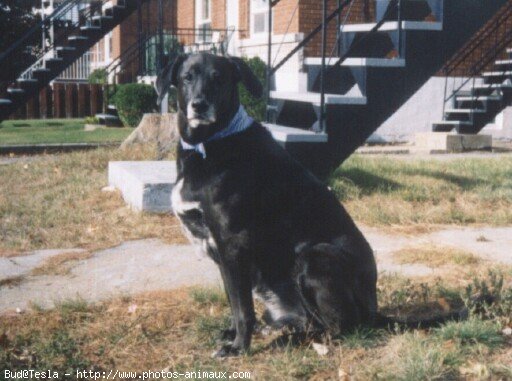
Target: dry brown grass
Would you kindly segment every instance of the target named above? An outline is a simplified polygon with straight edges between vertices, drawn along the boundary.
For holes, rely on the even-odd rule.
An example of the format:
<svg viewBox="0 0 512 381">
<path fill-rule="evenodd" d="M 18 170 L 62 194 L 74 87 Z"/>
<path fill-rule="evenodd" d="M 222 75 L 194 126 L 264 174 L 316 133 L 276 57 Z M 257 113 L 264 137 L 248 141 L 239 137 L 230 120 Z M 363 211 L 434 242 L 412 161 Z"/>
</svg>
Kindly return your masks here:
<svg viewBox="0 0 512 381">
<path fill-rule="evenodd" d="M 393 253 L 393 259 L 400 264 L 423 264 L 430 267 L 439 267 L 448 265 L 469 266 L 477 265 L 483 260 L 474 254 L 455 247 L 434 245 L 423 245 L 421 246 L 407 247 Z"/>
<path fill-rule="evenodd" d="M 227 324 L 228 306 L 222 290 L 205 289 L 181 289 L 168 292 L 155 292 L 120 298 L 89 306 L 80 300 L 66 302 L 49 311 L 38 310 L 28 313 L 0 317 L 0 360 L 10 365 L 16 360 L 17 367 L 49 366 L 53 369 L 93 368 L 106 371 L 113 369 L 138 371 L 167 369 L 181 371 L 250 371 L 254 380 L 293 380 L 297 379 L 318 380 L 366 380 L 370 379 L 403 380 L 464 379 L 483 369 L 494 379 L 504 379 L 511 374 L 510 359 L 512 340 L 504 340 L 500 333 L 499 324 L 478 319 L 460 323 L 452 323 L 451 331 L 418 331 L 393 333 L 381 330 L 361 329 L 338 339 L 324 339 L 330 353 L 322 357 L 313 350 L 311 343 L 275 345 L 279 332 L 268 336 L 255 334 L 250 355 L 221 361 L 209 357 L 217 346 L 216 339 L 219 330 Z M 434 303 L 442 297 L 453 303 L 445 283 L 427 288 L 418 282 L 398 277 L 383 277 L 379 283 L 380 305 L 392 309 L 395 304 L 402 304 L 402 312 L 416 316 L 419 307 Z M 507 276 L 507 282 L 512 278 L 511 271 Z M 258 305 L 259 316 L 263 309 Z"/>
<path fill-rule="evenodd" d="M 26 163 L 19 163 L 0 167 L 0 249 L 0 256 L 10 256 L 30 250 L 52 248 L 82 248 L 93 250 L 114 246 L 128 240 L 147 238 L 159 238 L 167 242 L 185 243 L 178 222 L 172 215 L 158 215 L 134 212 L 127 206 L 118 192 L 102 192 L 102 188 L 107 185 L 107 165 L 110 160 L 141 160 L 154 159 L 154 149 L 122 151 L 111 149 L 100 149 L 95 151 L 79 152 L 43 157 L 39 160 Z"/>
<path fill-rule="evenodd" d="M 22 283 L 24 279 L 24 276 L 13 276 L 15 277 L 10 277 L 2 279 L 0 279 L 0 288 L 5 287 L 14 287 Z"/>
<path fill-rule="evenodd" d="M 362 155 L 354 155 L 336 170 L 329 180 L 329 184 L 346 206 L 348 210 L 355 219 L 368 225 L 381 227 L 414 226 L 418 230 L 422 224 L 427 228 L 438 225 L 461 225 L 482 224 L 499 226 L 510 225 L 512 221 L 512 158 L 508 156 L 496 156 L 488 158 L 463 159 L 446 161 L 426 160 L 399 160 L 387 157 L 370 157 Z"/>
<path fill-rule="evenodd" d="M 36 267 L 31 271 L 31 275 L 37 276 L 42 275 L 67 275 L 69 274 L 74 263 L 91 258 L 93 254 L 89 252 L 70 252 L 66 253 L 62 253 L 51 257 L 47 259 L 40 265 Z"/>
</svg>

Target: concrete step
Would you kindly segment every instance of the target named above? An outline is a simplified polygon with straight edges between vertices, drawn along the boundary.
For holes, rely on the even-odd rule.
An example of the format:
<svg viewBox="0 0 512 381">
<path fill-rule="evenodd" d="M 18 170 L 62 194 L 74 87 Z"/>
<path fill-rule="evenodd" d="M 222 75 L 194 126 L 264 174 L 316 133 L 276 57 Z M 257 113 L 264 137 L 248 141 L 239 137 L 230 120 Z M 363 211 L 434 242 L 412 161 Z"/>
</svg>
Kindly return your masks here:
<svg viewBox="0 0 512 381">
<path fill-rule="evenodd" d="M 87 41 L 89 38 L 85 36 L 79 35 L 68 36 L 68 41 L 79 42 L 83 41 Z"/>
<path fill-rule="evenodd" d="M 456 100 L 460 102 L 482 102 L 497 101 L 501 101 L 503 96 L 499 95 L 491 95 L 487 96 L 481 95 L 476 95 L 474 96 L 458 96 L 457 95 Z"/>
<path fill-rule="evenodd" d="M 492 136 L 490 135 L 450 133 L 444 132 L 431 132 L 427 133 L 416 133 L 415 146 L 416 151 L 424 151 L 430 153 L 439 153 L 460 152 L 488 150 L 492 150 Z"/>
<path fill-rule="evenodd" d="M 1 100 L 0 98 L 0 105 L 3 106 L 10 106 L 13 102 L 11 100 L 2 98 Z"/>
<path fill-rule="evenodd" d="M 177 178 L 176 165 L 174 161 L 114 161 L 109 163 L 108 170 L 108 179 L 109 185 L 119 189 L 126 203 L 130 205 L 135 210 L 148 212 L 167 213 L 171 211 L 171 193 Z"/>
<path fill-rule="evenodd" d="M 271 98 L 276 99 L 286 100 L 300 102 L 311 103 L 315 105 L 320 105 L 321 97 L 321 93 L 307 92 L 289 92 L 273 91 L 269 94 Z M 363 96 L 350 96 L 335 94 L 325 94 L 325 105 L 366 105 L 367 101 L 367 98 Z"/>
<path fill-rule="evenodd" d="M 263 123 L 264 127 L 268 129 L 271 134 L 276 141 L 284 143 L 325 143 L 329 140 L 327 134 L 323 133 L 316 133 L 311 131 L 295 128 L 279 125 L 267 123 Z"/>
<path fill-rule="evenodd" d="M 490 72 L 486 72 L 482 73 L 482 76 L 485 77 L 505 77 L 512 76 L 512 71 L 494 71 Z"/>
<path fill-rule="evenodd" d="M 498 65 L 512 65 L 512 60 L 508 59 L 504 60 L 499 60 L 495 61 L 495 64 Z"/>
<path fill-rule="evenodd" d="M 96 25 L 85 25 L 80 27 L 80 30 L 87 32 L 88 31 L 100 31 L 101 29 L 101 27 Z"/>
<path fill-rule="evenodd" d="M 442 31 L 443 27 L 443 23 L 441 22 L 409 21 L 402 21 L 402 30 L 431 31 Z M 340 27 L 340 31 L 345 33 L 356 32 L 368 32 L 372 30 L 376 25 L 376 23 L 363 23 L 361 24 L 352 24 L 344 25 Z M 380 32 L 394 31 L 398 30 L 399 26 L 399 21 L 390 21 L 383 23 L 379 29 Z"/>
<path fill-rule="evenodd" d="M 510 83 L 503 83 L 499 84 L 486 84 L 474 85 L 473 89 L 480 92 L 483 91 L 492 91 L 490 92 L 497 90 L 512 90 L 512 84 Z"/>
<path fill-rule="evenodd" d="M 447 114 L 465 114 L 480 113 L 484 113 L 487 111 L 484 109 L 465 109 L 462 108 L 458 109 L 446 109 L 445 112 Z"/>
<path fill-rule="evenodd" d="M 23 95 L 25 92 L 25 90 L 20 88 L 8 88 L 7 91 L 8 93 L 16 96 L 21 95 Z"/>
<path fill-rule="evenodd" d="M 346 59 L 340 66 L 355 67 L 405 67 L 406 63 L 405 59 L 366 58 L 351 57 Z M 308 66 L 320 66 L 322 58 L 320 57 L 306 57 L 304 60 L 304 64 Z M 331 58 L 326 58 L 326 65 L 330 66 L 335 64 L 339 58 L 333 57 Z"/>
<path fill-rule="evenodd" d="M 56 47 L 56 49 L 58 52 L 63 51 L 71 52 L 76 51 L 76 49 L 75 47 L 67 46 L 60 46 Z"/>
<path fill-rule="evenodd" d="M 432 124 L 432 128 L 434 132 L 449 132 L 453 130 L 454 128 L 457 129 L 461 127 L 459 126 L 472 126 L 472 123 L 468 121 L 450 120 L 451 121 L 446 120 L 442 121 L 433 122 Z"/>
</svg>

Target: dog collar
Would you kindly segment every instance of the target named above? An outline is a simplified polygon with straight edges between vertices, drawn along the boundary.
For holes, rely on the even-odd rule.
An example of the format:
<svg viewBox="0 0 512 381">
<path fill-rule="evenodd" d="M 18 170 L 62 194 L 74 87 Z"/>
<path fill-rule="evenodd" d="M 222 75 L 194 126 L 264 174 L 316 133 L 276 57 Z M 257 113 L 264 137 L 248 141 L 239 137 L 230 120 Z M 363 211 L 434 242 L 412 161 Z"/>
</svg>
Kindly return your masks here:
<svg viewBox="0 0 512 381">
<path fill-rule="evenodd" d="M 181 145 L 184 150 L 193 150 L 197 152 L 202 155 L 203 159 L 207 157 L 206 156 L 205 143 L 213 141 L 222 139 L 242 132 L 250 127 L 254 122 L 253 118 L 248 115 L 244 107 L 241 104 L 237 112 L 227 127 L 216 133 L 204 142 L 194 145 L 188 143 L 181 139 Z"/>
</svg>

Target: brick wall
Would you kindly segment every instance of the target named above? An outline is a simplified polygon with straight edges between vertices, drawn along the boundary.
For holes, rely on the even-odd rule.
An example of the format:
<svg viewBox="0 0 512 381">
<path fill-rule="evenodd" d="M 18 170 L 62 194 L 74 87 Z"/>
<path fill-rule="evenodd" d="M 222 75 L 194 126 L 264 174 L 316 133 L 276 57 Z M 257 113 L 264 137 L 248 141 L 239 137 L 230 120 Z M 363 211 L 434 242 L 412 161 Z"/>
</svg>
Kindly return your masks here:
<svg viewBox="0 0 512 381">
<path fill-rule="evenodd" d="M 226 0 L 211 0 L 211 7 L 212 29 L 225 29 L 227 21 L 226 19 L 227 15 L 226 4 Z"/>
<path fill-rule="evenodd" d="M 250 0 L 240 0 L 239 5 L 239 38 L 241 39 L 248 38 L 249 36 L 249 28 L 250 30 L 249 18 Z"/>
<path fill-rule="evenodd" d="M 178 11 L 177 24 L 178 28 L 186 28 L 191 29 L 195 28 L 195 0 L 177 0 L 177 7 Z M 181 42 L 185 44 L 190 44 L 194 42 L 194 36 L 183 37 Z"/>
<path fill-rule="evenodd" d="M 322 1 L 314 0 L 300 0 L 299 31 L 306 35 L 316 28 L 322 21 Z M 374 0 L 353 0 L 352 7 L 346 7 L 342 13 L 340 19 L 344 21 L 350 8 L 350 13 L 346 23 L 362 23 L 374 21 L 375 9 Z M 321 33 L 320 31 L 305 48 L 304 52 L 305 56 L 321 56 Z M 327 39 L 327 55 L 331 51 L 336 41 L 336 18 L 329 23 Z M 331 14 L 337 7 L 337 2 L 333 1 L 328 1 L 327 15 Z"/>
<path fill-rule="evenodd" d="M 509 36 L 512 29 L 512 1 L 509 1 L 457 52 L 436 74 L 438 76 L 445 76 L 447 72 L 449 76 L 461 76 L 465 77 L 473 75 L 473 70 L 475 67 L 480 68 L 482 60 L 495 53 L 494 48 L 496 42 L 502 41 Z M 512 47 L 512 44 L 507 44 L 497 53 L 500 58 L 506 58 L 506 48 Z M 482 71 L 490 69 L 494 62 L 493 58 Z"/>
</svg>

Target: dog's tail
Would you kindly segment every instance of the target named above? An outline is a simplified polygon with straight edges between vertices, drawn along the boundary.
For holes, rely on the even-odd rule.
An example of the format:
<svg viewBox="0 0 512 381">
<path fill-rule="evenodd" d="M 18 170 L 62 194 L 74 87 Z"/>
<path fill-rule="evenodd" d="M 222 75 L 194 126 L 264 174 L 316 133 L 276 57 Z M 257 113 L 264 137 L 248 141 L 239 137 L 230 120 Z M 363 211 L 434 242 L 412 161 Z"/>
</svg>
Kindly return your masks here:
<svg viewBox="0 0 512 381">
<path fill-rule="evenodd" d="M 386 316 L 380 313 L 377 313 L 373 321 L 372 327 L 377 328 L 392 330 L 425 329 L 438 327 L 450 321 L 461 321 L 466 320 L 469 316 L 469 310 L 464 307 L 459 310 L 444 314 L 426 318 L 410 318 L 400 319 L 393 317 Z"/>
<path fill-rule="evenodd" d="M 473 313 L 481 314 L 492 304 L 496 303 L 496 298 L 492 295 L 487 294 L 483 295 L 476 295 L 470 298 L 471 309 L 466 305 L 454 311 L 444 314 L 442 314 L 427 318 L 411 318 L 401 319 L 387 316 L 378 312 L 374 318 L 372 326 L 375 328 L 396 329 L 402 330 L 409 329 L 425 329 L 438 327 L 450 321 L 461 321 L 469 319 L 470 311 Z"/>
</svg>

